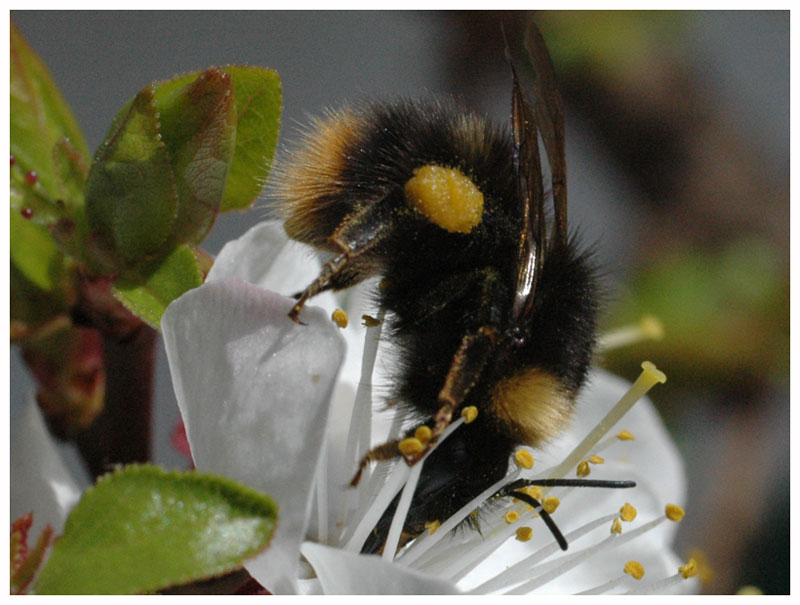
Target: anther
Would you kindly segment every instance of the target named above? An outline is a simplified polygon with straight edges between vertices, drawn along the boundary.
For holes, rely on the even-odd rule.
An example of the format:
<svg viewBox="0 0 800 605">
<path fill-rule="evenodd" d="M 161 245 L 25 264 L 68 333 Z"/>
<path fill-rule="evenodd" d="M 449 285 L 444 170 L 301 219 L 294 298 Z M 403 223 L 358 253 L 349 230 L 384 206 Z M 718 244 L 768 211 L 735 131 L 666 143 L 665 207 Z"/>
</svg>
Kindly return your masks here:
<svg viewBox="0 0 800 605">
<path fill-rule="evenodd" d="M 331 316 L 333 321 L 339 328 L 343 329 L 347 327 L 349 321 L 347 313 L 341 309 L 336 308 L 333 312 Z"/>
<path fill-rule="evenodd" d="M 680 506 L 673 504 L 667 504 L 665 508 L 665 513 L 667 518 L 672 521 L 677 522 L 681 521 L 685 514 L 685 511 Z"/>
<path fill-rule="evenodd" d="M 641 580 L 644 576 L 645 572 L 644 568 L 640 562 L 634 560 L 630 560 L 625 564 L 624 568 L 624 572 L 630 575 L 637 580 Z"/>
<path fill-rule="evenodd" d="M 637 512 L 636 508 L 631 505 L 631 504 L 626 502 L 620 509 L 620 516 L 623 521 L 628 522 L 632 521 L 636 518 Z"/>
<path fill-rule="evenodd" d="M 529 469 L 533 467 L 534 463 L 534 459 L 530 451 L 523 448 L 515 451 L 514 458 L 517 465 L 525 469 Z"/>
</svg>

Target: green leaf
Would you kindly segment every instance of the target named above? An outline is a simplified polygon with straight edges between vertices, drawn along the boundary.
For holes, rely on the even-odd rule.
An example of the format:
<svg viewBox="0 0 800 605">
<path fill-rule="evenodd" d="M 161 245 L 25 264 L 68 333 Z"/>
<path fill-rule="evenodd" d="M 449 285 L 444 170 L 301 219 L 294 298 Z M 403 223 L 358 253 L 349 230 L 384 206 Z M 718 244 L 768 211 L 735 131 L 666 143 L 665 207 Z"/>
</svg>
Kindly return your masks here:
<svg viewBox="0 0 800 605">
<path fill-rule="evenodd" d="M 187 291 L 200 285 L 203 279 L 196 255 L 188 246 L 182 245 L 177 247 L 166 257 L 137 268 L 122 275 L 114 284 L 114 292 L 117 298 L 135 314 L 154 327 L 158 329 L 161 316 L 169 303 Z"/>
<path fill-rule="evenodd" d="M 10 122 L 11 156 L 15 159 L 11 173 L 12 181 L 21 182 L 28 171 L 36 171 L 37 177 L 34 187 L 40 190 L 40 196 L 53 204 L 60 194 L 52 160 L 52 149 L 58 138 L 67 137 L 76 153 L 88 157 L 88 148 L 75 119 L 44 64 L 34 52 L 24 38 L 12 24 L 10 31 Z"/>
<path fill-rule="evenodd" d="M 154 100 L 160 116 L 160 132 L 170 156 L 179 199 L 178 217 L 174 223 L 172 239 L 180 243 L 199 243 L 208 233 L 218 214 L 236 140 L 236 112 L 230 75 L 217 69 L 209 69 L 186 83 L 186 76 L 156 86 Z"/>
<path fill-rule="evenodd" d="M 121 259 L 120 265 L 133 264 L 160 253 L 170 233 L 178 212 L 178 197 L 168 152 L 159 132 L 158 114 L 153 99 L 153 87 L 148 85 L 118 115 L 96 154 L 86 182 L 86 207 L 90 226 L 108 256 Z"/>
<path fill-rule="evenodd" d="M 47 291 L 54 289 L 60 282 L 64 274 L 64 258 L 51 237 L 47 228 L 29 219 L 24 218 L 20 212 L 12 207 L 10 211 L 10 245 L 11 261 L 27 280 L 40 289 Z"/>
<path fill-rule="evenodd" d="M 57 542 L 35 585 L 35 592 L 41 594 L 129 594 L 149 592 L 222 574 L 238 567 L 245 559 L 259 553 L 268 543 L 276 523 L 276 505 L 268 497 L 231 480 L 206 474 L 169 472 L 152 466 L 130 466 L 100 478 L 95 486 L 87 490 L 67 520 L 63 534 Z"/>
<path fill-rule="evenodd" d="M 234 159 L 229 173 L 223 200 L 222 211 L 239 210 L 249 207 L 258 197 L 268 177 L 278 138 L 282 105 L 281 81 L 276 71 L 262 68 L 247 66 L 230 66 L 225 69 L 232 76 L 238 119 Z"/>
</svg>

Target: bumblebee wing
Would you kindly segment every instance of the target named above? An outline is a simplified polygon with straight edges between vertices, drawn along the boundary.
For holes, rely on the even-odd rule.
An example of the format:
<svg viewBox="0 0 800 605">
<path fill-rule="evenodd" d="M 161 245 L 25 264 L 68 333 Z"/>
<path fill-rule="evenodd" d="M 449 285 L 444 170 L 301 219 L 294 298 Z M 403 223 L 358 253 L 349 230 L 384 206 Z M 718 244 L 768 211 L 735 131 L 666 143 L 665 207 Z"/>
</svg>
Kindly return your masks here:
<svg viewBox="0 0 800 605">
<path fill-rule="evenodd" d="M 543 264 L 547 241 L 542 169 L 539 147 L 539 135 L 542 139 L 550 167 L 554 202 L 553 237 L 559 244 L 567 244 L 566 172 L 564 138 L 563 104 L 555 84 L 555 74 L 544 40 L 535 24 L 531 21 L 525 30 L 524 41 L 526 53 L 515 52 L 506 44 L 506 52 L 511 63 L 513 78 L 512 109 L 513 159 L 523 230 L 520 236 L 518 259 L 518 270 L 512 314 L 512 322 L 521 323 L 530 312 L 533 304 L 537 280 Z M 518 67 L 523 74 L 525 85 L 518 72 Z"/>
<path fill-rule="evenodd" d="M 534 109 L 522 88 L 513 63 L 512 64 L 513 83 L 512 104 L 513 165 L 514 168 L 523 227 L 520 236 L 517 265 L 518 269 L 515 292 L 515 298 L 512 310 L 512 319 L 515 323 L 528 314 L 533 303 L 537 279 L 541 272 L 546 239 L 543 186 L 540 156 L 538 146 L 538 131 Z"/>
<path fill-rule="evenodd" d="M 567 204 L 564 117 L 562 100 L 556 85 L 555 74 L 550 56 L 541 33 L 534 23 L 530 22 L 526 30 L 524 44 L 535 72 L 535 77 L 532 83 L 533 95 L 536 101 L 534 108 L 537 122 L 547 155 L 551 173 L 554 207 L 554 238 L 561 244 L 567 244 Z"/>
</svg>

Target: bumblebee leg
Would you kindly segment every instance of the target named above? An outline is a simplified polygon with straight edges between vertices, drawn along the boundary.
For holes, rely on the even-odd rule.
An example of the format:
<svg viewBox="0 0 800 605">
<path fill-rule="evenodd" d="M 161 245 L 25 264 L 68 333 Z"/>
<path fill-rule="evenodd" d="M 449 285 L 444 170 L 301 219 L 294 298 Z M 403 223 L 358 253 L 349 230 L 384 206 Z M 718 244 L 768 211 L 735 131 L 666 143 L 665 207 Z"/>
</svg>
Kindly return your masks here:
<svg viewBox="0 0 800 605">
<path fill-rule="evenodd" d="M 394 440 L 379 445 L 369 450 L 360 460 L 357 472 L 351 480 L 350 484 L 351 488 L 357 486 L 360 481 L 364 469 L 372 462 L 383 461 L 395 459 L 399 456 L 398 441 Z"/>
<path fill-rule="evenodd" d="M 297 301 L 288 315 L 294 321 L 300 324 L 299 315 L 306 301 L 323 290 L 336 286 L 337 277 L 346 272 L 353 263 L 358 263 L 359 269 L 355 274 L 364 273 L 357 280 L 351 275 L 343 281 L 349 285 L 355 283 L 370 273 L 372 268 L 363 257 L 392 232 L 400 216 L 389 199 L 366 204 L 346 217 L 334 232 L 328 241 L 342 251 L 330 261 L 324 264 L 319 276 L 297 296 Z"/>
<path fill-rule="evenodd" d="M 497 338 L 497 332 L 493 327 L 483 326 L 475 332 L 464 336 L 454 357 L 443 387 L 439 393 L 438 400 L 441 406 L 434 418 L 434 425 L 431 438 L 422 452 L 406 457 L 407 461 L 411 466 L 418 461 L 433 447 L 452 420 L 453 413 L 463 402 L 485 366 L 487 360 L 494 348 Z"/>
</svg>

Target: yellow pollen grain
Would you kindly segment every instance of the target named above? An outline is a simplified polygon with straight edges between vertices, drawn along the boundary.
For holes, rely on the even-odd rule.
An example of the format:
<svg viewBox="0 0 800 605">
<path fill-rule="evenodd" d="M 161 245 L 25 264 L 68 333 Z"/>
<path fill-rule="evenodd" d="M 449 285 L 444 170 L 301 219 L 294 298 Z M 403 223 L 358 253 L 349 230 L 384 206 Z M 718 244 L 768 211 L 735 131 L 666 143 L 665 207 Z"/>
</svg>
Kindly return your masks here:
<svg viewBox="0 0 800 605">
<path fill-rule="evenodd" d="M 628 522 L 632 521 L 636 518 L 637 514 L 637 509 L 630 504 L 626 502 L 620 510 L 620 514 L 622 521 Z"/>
<path fill-rule="evenodd" d="M 432 436 L 432 430 L 426 425 L 421 425 L 415 430 L 414 437 L 420 441 L 423 445 L 428 443 Z"/>
<path fill-rule="evenodd" d="M 424 447 L 420 440 L 414 437 L 410 437 L 400 441 L 398 445 L 398 449 L 403 456 L 412 456 L 421 453 L 424 449 Z"/>
<path fill-rule="evenodd" d="M 517 512 L 513 511 L 507 511 L 503 516 L 503 517 L 507 524 L 512 524 L 518 520 L 519 519 L 519 515 Z"/>
<path fill-rule="evenodd" d="M 475 420 L 478 414 L 478 409 L 474 406 L 468 406 L 462 410 L 461 416 L 464 417 L 466 425 Z"/>
<path fill-rule="evenodd" d="M 625 441 L 626 440 L 635 440 L 635 437 L 630 431 L 626 430 L 622 430 L 616 435 L 617 439 Z"/>
<path fill-rule="evenodd" d="M 365 314 L 366 315 L 362 315 L 362 322 L 365 327 L 375 327 L 380 325 L 380 321 L 373 317 Z"/>
<path fill-rule="evenodd" d="M 560 504 L 560 500 L 556 497 L 551 496 L 546 498 L 542 502 L 542 507 L 547 513 L 552 514 L 557 509 Z"/>
<path fill-rule="evenodd" d="M 529 469 L 533 467 L 534 463 L 534 459 L 530 451 L 526 449 L 520 449 L 515 452 L 514 457 L 516 464 L 521 467 L 525 469 Z"/>
<path fill-rule="evenodd" d="M 532 537 L 533 533 L 532 528 L 528 526 L 524 526 L 516 529 L 516 539 L 521 542 L 525 542 L 529 541 Z"/>
<path fill-rule="evenodd" d="M 624 572 L 632 576 L 635 580 L 640 580 L 644 577 L 645 573 L 644 568 L 640 562 L 634 560 L 630 560 L 625 564 L 624 568 Z"/>
<path fill-rule="evenodd" d="M 439 527 L 441 523 L 437 520 L 433 521 L 431 521 L 425 522 L 424 526 L 430 535 L 433 535 Z"/>
<path fill-rule="evenodd" d="M 681 521 L 685 514 L 685 511 L 680 506 L 673 504 L 667 504 L 665 508 L 665 513 L 667 518 L 672 521 L 677 522 Z"/>
<path fill-rule="evenodd" d="M 679 567 L 678 570 L 681 574 L 684 579 L 689 579 L 687 578 L 694 577 L 698 572 L 697 563 L 695 559 L 691 558 L 686 564 Z"/>
<path fill-rule="evenodd" d="M 576 472 L 579 477 L 585 477 L 590 474 L 590 470 L 588 462 L 585 459 L 578 464 Z"/>
<path fill-rule="evenodd" d="M 343 329 L 347 327 L 349 321 L 347 313 L 341 309 L 337 309 L 333 311 L 332 316 L 331 315 L 333 321 L 339 328 Z"/>
<path fill-rule="evenodd" d="M 426 165 L 414 170 L 413 176 L 405 185 L 405 194 L 411 206 L 428 218 L 433 223 L 450 232 L 470 233 L 482 220 L 484 197 L 473 181 L 459 170 L 435 165 Z"/>
<path fill-rule="evenodd" d="M 588 461 L 592 464 L 602 464 L 606 461 L 602 457 L 595 454 L 593 454 L 589 456 Z"/>
<path fill-rule="evenodd" d="M 612 523 L 610 534 L 616 534 L 618 535 L 622 533 L 622 526 L 620 521 L 619 518 L 615 518 Z"/>
</svg>

